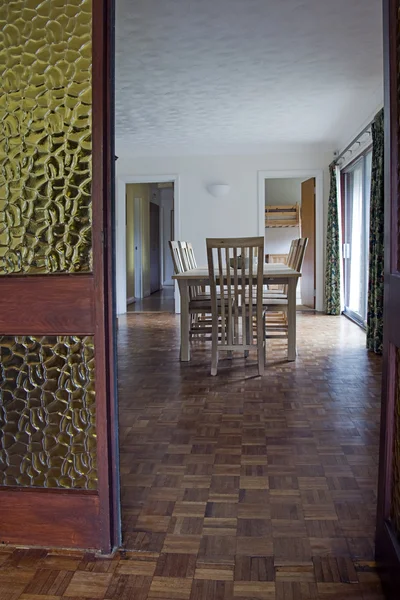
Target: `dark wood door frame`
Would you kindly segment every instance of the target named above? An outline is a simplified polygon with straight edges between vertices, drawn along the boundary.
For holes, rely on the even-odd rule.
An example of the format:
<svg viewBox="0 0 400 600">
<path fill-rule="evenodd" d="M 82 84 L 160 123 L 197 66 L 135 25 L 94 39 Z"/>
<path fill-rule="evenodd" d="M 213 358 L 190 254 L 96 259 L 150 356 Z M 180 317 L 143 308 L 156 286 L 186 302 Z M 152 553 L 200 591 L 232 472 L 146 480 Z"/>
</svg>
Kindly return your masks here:
<svg viewBox="0 0 400 600">
<path fill-rule="evenodd" d="M 391 524 L 392 485 L 393 479 L 393 442 L 395 433 L 394 406 L 396 395 L 396 382 L 399 375 L 396 368 L 396 348 L 400 348 L 400 318 L 399 311 L 400 287 L 400 277 L 398 265 L 398 211 L 400 207 L 398 178 L 399 174 L 399 135 L 398 126 L 399 112 L 398 69 L 400 55 L 398 48 L 398 32 L 399 21 L 398 12 L 399 4 L 398 0 L 384 0 L 384 28 L 383 37 L 384 41 L 385 97 L 385 263 L 384 318 L 384 343 L 380 451 L 376 544 L 376 558 L 380 566 L 382 579 L 389 598 L 397 600 L 400 587 L 400 545 Z"/>
<path fill-rule="evenodd" d="M 95 342 L 101 350 L 101 356 L 95 359 L 103 361 L 102 380 L 96 380 L 96 388 L 102 391 L 101 402 L 97 401 L 97 416 L 98 454 L 103 460 L 98 462 L 101 536 L 101 549 L 103 553 L 108 553 L 121 544 L 118 427 L 116 352 L 115 264 L 115 147 L 114 120 L 115 48 L 115 0 L 93 0 L 93 121 L 97 124 L 93 129 L 93 184 L 92 188 L 93 206 L 93 223 L 96 230 L 102 232 L 100 236 L 94 236 L 93 243 L 95 280 L 97 285 L 95 296 L 95 309 L 96 319 Z"/>
</svg>

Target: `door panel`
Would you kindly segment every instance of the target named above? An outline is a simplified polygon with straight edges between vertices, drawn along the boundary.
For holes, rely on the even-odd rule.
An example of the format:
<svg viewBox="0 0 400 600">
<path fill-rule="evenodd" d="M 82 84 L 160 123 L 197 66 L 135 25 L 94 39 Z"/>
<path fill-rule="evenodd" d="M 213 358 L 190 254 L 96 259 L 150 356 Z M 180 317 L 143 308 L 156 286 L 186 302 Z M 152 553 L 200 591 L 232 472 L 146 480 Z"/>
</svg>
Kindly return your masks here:
<svg viewBox="0 0 400 600">
<path fill-rule="evenodd" d="M 157 292 L 160 288 L 160 211 L 159 206 L 152 202 L 150 202 L 150 293 Z"/>
<path fill-rule="evenodd" d="M 0 426 L 0 520 L 1 541 L 6 543 L 91 548 L 109 551 L 117 538 L 117 527 L 113 528 L 113 510 L 118 510 L 114 484 L 117 474 L 110 468 L 116 453 L 112 435 L 114 417 L 112 375 L 114 357 L 112 328 L 111 265 L 111 228 L 105 227 L 110 223 L 111 203 L 111 53 L 112 1 L 102 0 L 70 0 L 66 3 L 49 0 L 38 3 L 4 3 L 0 11 L 2 94 L 0 106 L 0 156 L 3 166 L 0 176 Z"/>
<path fill-rule="evenodd" d="M 302 304 L 311 308 L 315 308 L 315 213 L 315 178 L 311 178 L 301 184 L 301 237 L 308 237 L 308 243 L 305 255 L 302 269 L 301 286 L 301 290 Z"/>
<path fill-rule="evenodd" d="M 399 313 L 400 299 L 400 278 L 399 225 L 400 207 L 398 182 L 400 173 L 399 158 L 399 89 L 400 49 L 398 45 L 399 11 L 400 5 L 399 0 L 384 0 L 384 7 L 385 102 L 385 260 L 383 378 L 378 496 L 376 547 L 376 557 L 381 569 L 381 575 L 390 599 L 398 598 L 400 586 L 400 416 L 400 319 Z"/>
</svg>

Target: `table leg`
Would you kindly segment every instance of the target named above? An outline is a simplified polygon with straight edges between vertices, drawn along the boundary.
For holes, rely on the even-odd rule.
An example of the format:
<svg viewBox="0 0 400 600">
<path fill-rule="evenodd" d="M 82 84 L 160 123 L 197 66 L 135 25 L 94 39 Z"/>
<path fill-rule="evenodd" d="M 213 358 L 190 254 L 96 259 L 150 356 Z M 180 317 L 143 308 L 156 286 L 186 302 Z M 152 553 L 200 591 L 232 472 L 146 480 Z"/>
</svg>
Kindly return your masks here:
<svg viewBox="0 0 400 600">
<path fill-rule="evenodd" d="M 287 314 L 288 324 L 288 361 L 296 361 L 296 295 L 297 279 L 293 277 L 290 278 L 288 278 L 288 310 Z"/>
<path fill-rule="evenodd" d="M 180 361 L 185 362 L 190 361 L 190 351 L 189 326 L 190 322 L 189 307 L 189 288 L 187 280 L 179 280 L 179 285 L 181 301 L 181 316 L 180 318 L 181 328 L 180 335 L 181 333 L 181 338 Z"/>
</svg>

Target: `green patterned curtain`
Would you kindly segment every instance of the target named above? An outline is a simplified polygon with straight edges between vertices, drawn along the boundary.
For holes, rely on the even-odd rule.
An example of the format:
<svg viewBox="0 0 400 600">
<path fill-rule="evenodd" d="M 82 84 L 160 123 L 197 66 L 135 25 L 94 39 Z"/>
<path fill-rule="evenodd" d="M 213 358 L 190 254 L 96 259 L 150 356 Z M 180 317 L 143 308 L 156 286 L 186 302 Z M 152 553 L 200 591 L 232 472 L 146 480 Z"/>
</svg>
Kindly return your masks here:
<svg viewBox="0 0 400 600">
<path fill-rule="evenodd" d="M 384 114 L 382 109 L 376 116 L 372 126 L 373 151 L 372 156 L 371 193 L 370 204 L 370 228 L 369 251 L 369 278 L 368 301 L 367 330 L 367 349 L 378 354 L 382 354 L 383 336 L 383 304 L 384 282 Z"/>
<path fill-rule="evenodd" d="M 327 231 L 326 254 L 325 291 L 326 314 L 331 315 L 340 315 L 340 260 L 339 237 L 339 226 L 338 205 L 336 175 L 336 163 L 332 162 L 329 168 L 330 172 L 330 189 L 328 209 Z"/>
</svg>

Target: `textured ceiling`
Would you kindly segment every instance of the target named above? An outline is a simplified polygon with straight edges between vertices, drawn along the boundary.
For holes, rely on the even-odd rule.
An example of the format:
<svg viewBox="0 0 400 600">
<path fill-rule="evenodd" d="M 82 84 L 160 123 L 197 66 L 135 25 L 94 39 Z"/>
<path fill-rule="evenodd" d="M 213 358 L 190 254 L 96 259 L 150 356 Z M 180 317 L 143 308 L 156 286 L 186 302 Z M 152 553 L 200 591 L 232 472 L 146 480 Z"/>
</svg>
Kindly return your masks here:
<svg viewBox="0 0 400 600">
<path fill-rule="evenodd" d="M 190 151 L 217 149 L 221 145 L 234 149 L 289 144 L 330 144 L 334 147 L 348 141 L 382 100 L 382 41 L 381 0 L 218 0 L 116 0 L 116 129 L 117 149 L 143 155 L 174 148 Z"/>
</svg>

